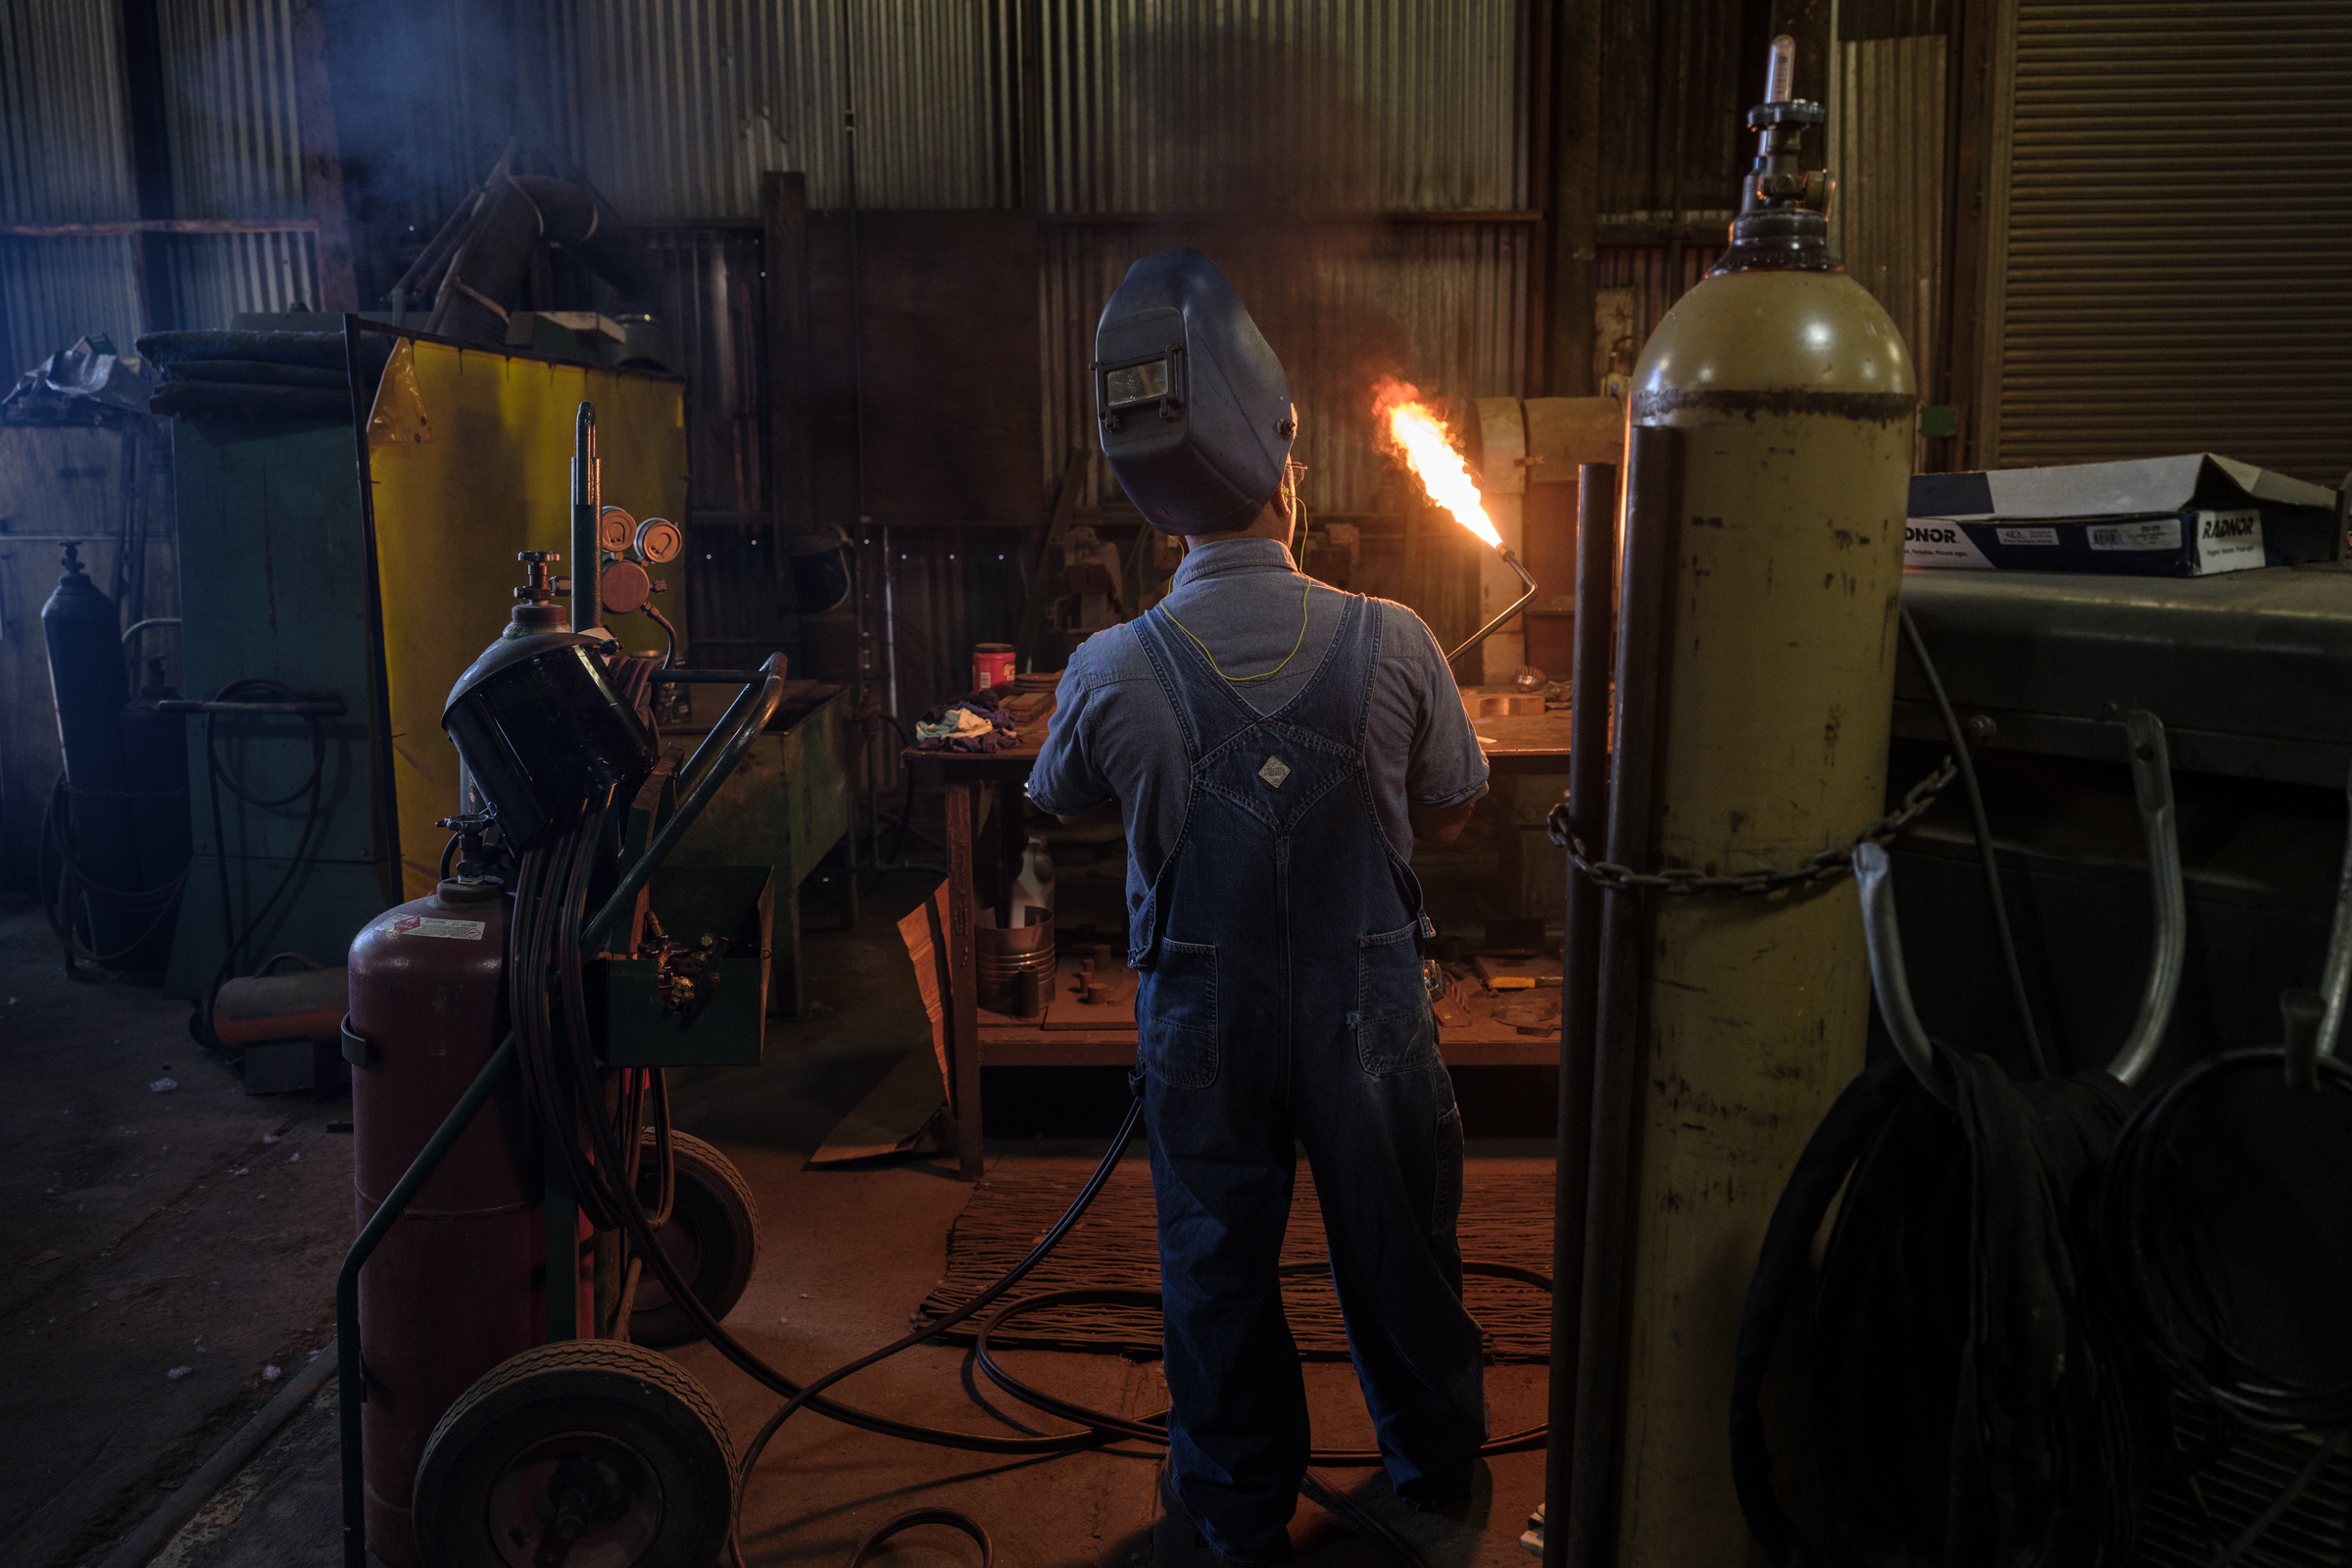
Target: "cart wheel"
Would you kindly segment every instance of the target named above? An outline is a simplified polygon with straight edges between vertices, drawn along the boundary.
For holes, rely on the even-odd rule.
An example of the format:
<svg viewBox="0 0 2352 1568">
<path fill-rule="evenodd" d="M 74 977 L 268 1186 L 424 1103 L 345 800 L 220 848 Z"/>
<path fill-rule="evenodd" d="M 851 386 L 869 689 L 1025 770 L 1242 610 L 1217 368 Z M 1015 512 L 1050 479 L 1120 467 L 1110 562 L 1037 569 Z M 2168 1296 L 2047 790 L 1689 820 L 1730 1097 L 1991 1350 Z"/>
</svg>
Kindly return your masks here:
<svg viewBox="0 0 2352 1568">
<path fill-rule="evenodd" d="M 758 1239 L 757 1211 L 750 1189 L 732 1163 L 707 1141 L 672 1131 L 676 1187 L 670 1216 L 659 1234 L 664 1250 L 701 1302 L 716 1318 L 723 1320 L 744 1294 L 756 1261 Z M 633 1342 L 662 1348 L 690 1344 L 702 1338 L 702 1331 L 673 1298 L 659 1274 L 649 1266 L 643 1268 L 631 1310 L 628 1338 Z M 640 1180 L 640 1200 L 653 1203 L 659 1179 L 652 1160 L 654 1134 L 645 1132 L 646 1156 Z"/>
<path fill-rule="evenodd" d="M 665 1357 L 633 1344 L 572 1340 L 539 1347 L 507 1360 L 475 1382 L 445 1414 L 425 1446 L 416 1484 L 414 1517 L 419 1556 L 427 1568 L 529 1568 L 554 1561 L 575 1568 L 710 1568 L 728 1537 L 734 1491 L 735 1454 L 715 1406 L 697 1381 Z"/>
</svg>

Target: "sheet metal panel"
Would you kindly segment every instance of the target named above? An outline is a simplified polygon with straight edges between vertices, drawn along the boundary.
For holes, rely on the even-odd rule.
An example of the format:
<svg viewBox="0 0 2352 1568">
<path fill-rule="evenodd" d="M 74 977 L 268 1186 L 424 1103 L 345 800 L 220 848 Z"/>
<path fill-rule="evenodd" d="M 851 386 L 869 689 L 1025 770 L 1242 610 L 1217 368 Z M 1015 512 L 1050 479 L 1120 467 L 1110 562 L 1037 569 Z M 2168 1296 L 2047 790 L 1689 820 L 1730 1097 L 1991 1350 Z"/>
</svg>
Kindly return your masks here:
<svg viewBox="0 0 2352 1568">
<path fill-rule="evenodd" d="M 1060 213 L 1494 210 L 1530 206 L 1520 84 L 1521 0 L 1235 0 L 1208 7 L 1187 0 L 1048 0 L 1043 9 L 1043 211 Z"/>
<path fill-rule="evenodd" d="M 836 0 L 586 0 L 549 10 L 556 119 L 571 155 L 631 220 L 652 223 L 711 217 L 756 218 L 760 174 L 767 170 L 803 170 L 813 208 L 849 206 L 851 152 L 844 123 L 845 69 L 855 92 L 857 205 L 868 208 L 987 208 L 1012 205 L 1017 181 L 1017 6 L 1014 0 L 866 0 L 846 9 Z"/>
<path fill-rule="evenodd" d="M 1534 264 L 1535 225 L 1512 222 L 1314 224 L 1283 228 L 1172 221 L 1048 224 L 1043 233 L 1042 378 L 1046 396 L 1044 484 L 1049 495 L 1073 449 L 1092 452 L 1091 478 L 1083 494 L 1097 501 L 1119 499 L 1096 441 L 1091 365 L 1094 328 L 1105 300 L 1135 258 L 1171 245 L 1196 244 L 1218 258 L 1286 366 L 1301 421 L 1295 454 L 1309 466 L 1303 491 L 1311 511 L 1386 511 L 1395 469 L 1374 448 L 1367 408 L 1370 383 L 1382 372 L 1400 374 L 1467 418 L 1471 398 L 1523 395 L 1526 368 L 1528 276 Z"/>
<path fill-rule="evenodd" d="M 2271 0 L 2214 7 L 2197 0 L 2016 0 L 2008 88 L 2015 110 L 1994 186 L 1996 267 L 1983 435 L 1987 466 L 2013 466 L 2209 450 L 2332 484 L 2352 466 L 2352 292 L 2343 287 L 2343 257 L 2352 250 L 2352 7 Z"/>
<path fill-rule="evenodd" d="M 1917 35 L 1841 37 L 1831 50 L 1835 74 L 1828 103 L 1827 161 L 1839 184 L 1830 216 L 1832 252 L 1885 308 L 1909 347 L 1921 387 L 1934 386 L 1934 324 L 1941 299 L 1946 119 L 1944 36 Z M 1915 3 L 1876 11 L 1911 11 L 1916 15 L 1880 16 L 1863 7 L 1857 20 L 1869 30 L 1933 22 L 1933 7 Z M 1841 7 L 1838 29 L 1846 32 L 1849 17 Z"/>
<path fill-rule="evenodd" d="M 0 9 L 0 222 L 90 221 L 137 216 L 119 84 L 120 67 L 111 9 L 77 0 L 15 0 Z M 90 330 L 108 332 L 125 349 L 139 328 L 139 309 L 128 240 L 0 240 L 0 372 L 8 378 Z"/>
</svg>

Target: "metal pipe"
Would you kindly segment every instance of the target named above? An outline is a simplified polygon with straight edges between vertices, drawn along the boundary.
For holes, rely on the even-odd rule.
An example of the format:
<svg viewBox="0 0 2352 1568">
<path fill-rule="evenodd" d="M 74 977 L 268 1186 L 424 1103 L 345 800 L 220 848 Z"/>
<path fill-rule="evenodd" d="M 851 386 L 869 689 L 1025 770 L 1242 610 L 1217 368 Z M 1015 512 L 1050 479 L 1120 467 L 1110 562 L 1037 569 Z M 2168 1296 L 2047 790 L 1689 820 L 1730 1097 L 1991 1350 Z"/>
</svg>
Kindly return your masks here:
<svg viewBox="0 0 2352 1568">
<path fill-rule="evenodd" d="M 142 632 L 156 627 L 177 627 L 182 625 L 182 616 L 149 616 L 134 622 L 123 631 L 121 639 L 123 646 L 128 647 L 134 638 Z"/>
<path fill-rule="evenodd" d="M 1578 1380 L 1577 1361 L 1590 1165 L 1600 941 L 1601 891 L 1570 864 L 1566 879 L 1562 1032 L 1558 1071 L 1550 1356 L 1544 1498 L 1544 1568 L 1565 1568 L 1571 1443 Z M 1614 503 L 1618 469 L 1614 464 L 1581 466 L 1570 717 L 1569 795 L 1564 813 L 1573 836 L 1588 847 L 1603 842 L 1608 818 L 1610 649 L 1615 564 Z"/>
<path fill-rule="evenodd" d="M 2316 1040 L 2315 1055 L 2324 1057 L 2335 1054 L 2347 1005 L 2347 993 L 2352 990 L 2352 832 L 2348 832 L 2326 963 L 2320 988 L 2325 1009 Z M 2352 777 L 2348 777 L 2346 787 L 2347 805 L 2352 808 Z"/>
<path fill-rule="evenodd" d="M 2184 969 L 2186 931 L 2185 896 L 2166 738 L 2161 720 L 2152 712 L 2134 710 L 2126 719 L 2136 802 L 2142 822 L 2155 918 L 2153 952 L 2139 1009 L 2128 1038 L 2107 1071 L 2125 1084 L 2135 1084 L 2151 1064 L 2169 1025 Z"/>
<path fill-rule="evenodd" d="M 649 677 L 654 684 L 722 684 L 742 686 L 756 685 L 764 678 L 762 671 L 743 671 L 677 668 L 658 670 Z"/>
<path fill-rule="evenodd" d="M 512 1034 L 505 1039 L 353 1242 L 337 1277 L 336 1298 L 343 1548 L 345 1568 L 366 1568 L 365 1512 L 362 1420 L 363 1388 L 358 1289 L 360 1270 L 416 1195 L 515 1065 L 515 1048 Z"/>
<path fill-rule="evenodd" d="M 1954 1091 L 1947 1071 L 1918 1016 L 1908 986 L 1890 874 L 1891 864 L 1886 850 L 1873 841 L 1855 847 L 1852 864 L 1859 892 L 1874 993 L 1896 1050 L 1919 1082 L 1947 1107 L 1954 1103 Z"/>
<path fill-rule="evenodd" d="M 1488 622 L 1446 657 L 1449 665 L 1478 645 L 1517 614 L 1537 596 L 1538 585 L 1509 548 L 1499 544 L 1494 547 L 1499 558 L 1518 575 L 1525 586 L 1525 592 L 1505 610 Z"/>
<path fill-rule="evenodd" d="M 593 403 L 584 400 L 577 408 L 572 482 L 571 561 L 573 588 L 570 597 L 570 628 L 576 634 L 597 628 L 599 612 L 601 480 Z"/>
<path fill-rule="evenodd" d="M 762 667 L 767 676 L 756 699 L 749 689 L 729 710 L 729 716 L 743 714 L 735 729 L 720 743 L 720 729 L 715 729 L 688 764 L 690 771 L 715 743 L 721 747 L 643 852 L 622 874 L 605 906 L 581 928 L 581 951 L 591 954 L 631 906 L 636 896 L 716 792 L 779 706 L 784 684 L 782 655 L 773 655 Z"/>
<path fill-rule="evenodd" d="M 1641 1038 L 1644 911 L 1637 893 L 1611 890 L 1603 895 L 1590 1165 L 1566 1520 L 1565 1561 L 1572 1568 L 1607 1568 L 1614 1518 L 1626 1257 L 1643 1052 Z M 1611 779 L 1608 792 L 1607 854 L 1613 862 L 1642 867 L 1654 858 L 1656 746 L 1673 568 L 1679 538 L 1676 512 L 1681 433 L 1673 428 L 1635 426 L 1629 429 Z M 1546 1537 L 1559 1526 L 1547 1512 Z"/>
</svg>

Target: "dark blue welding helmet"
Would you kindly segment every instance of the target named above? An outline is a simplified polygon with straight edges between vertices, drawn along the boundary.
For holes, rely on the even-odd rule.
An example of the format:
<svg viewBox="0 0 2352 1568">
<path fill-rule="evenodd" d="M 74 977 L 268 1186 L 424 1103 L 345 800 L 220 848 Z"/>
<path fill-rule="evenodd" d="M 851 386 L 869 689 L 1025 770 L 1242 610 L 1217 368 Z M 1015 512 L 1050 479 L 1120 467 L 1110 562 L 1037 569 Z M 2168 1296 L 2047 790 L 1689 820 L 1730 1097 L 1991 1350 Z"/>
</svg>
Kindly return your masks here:
<svg viewBox="0 0 2352 1568">
<path fill-rule="evenodd" d="M 1105 305 L 1098 326 L 1094 369 L 1101 439 L 1114 476 L 1152 527 L 1181 536 L 1247 526 L 1279 489 L 1297 426 L 1285 370 L 1223 272 L 1205 255 L 1188 247 L 1157 252 L 1135 263 Z"/>
</svg>

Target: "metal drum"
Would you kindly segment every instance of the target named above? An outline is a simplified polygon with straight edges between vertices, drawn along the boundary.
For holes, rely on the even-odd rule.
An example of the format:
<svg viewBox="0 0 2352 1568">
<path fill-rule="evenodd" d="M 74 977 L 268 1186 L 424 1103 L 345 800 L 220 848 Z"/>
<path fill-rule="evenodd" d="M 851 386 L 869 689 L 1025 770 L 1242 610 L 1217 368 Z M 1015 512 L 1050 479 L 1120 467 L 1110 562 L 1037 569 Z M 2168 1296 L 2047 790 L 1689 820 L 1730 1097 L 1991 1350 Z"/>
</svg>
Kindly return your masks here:
<svg viewBox="0 0 2352 1568">
<path fill-rule="evenodd" d="M 1021 978 L 1024 973 L 1037 975 L 1038 996 L 1051 997 L 1055 964 L 1054 927 L 1051 918 L 1031 926 L 1004 928 L 983 923 L 974 931 L 978 1004 L 982 1008 L 1009 1015 L 1021 1015 Z"/>
</svg>

